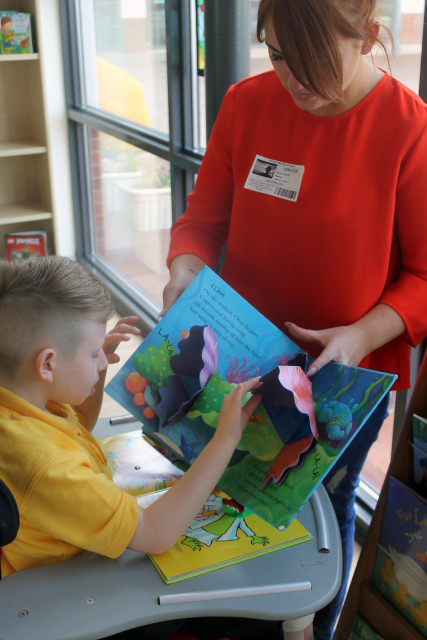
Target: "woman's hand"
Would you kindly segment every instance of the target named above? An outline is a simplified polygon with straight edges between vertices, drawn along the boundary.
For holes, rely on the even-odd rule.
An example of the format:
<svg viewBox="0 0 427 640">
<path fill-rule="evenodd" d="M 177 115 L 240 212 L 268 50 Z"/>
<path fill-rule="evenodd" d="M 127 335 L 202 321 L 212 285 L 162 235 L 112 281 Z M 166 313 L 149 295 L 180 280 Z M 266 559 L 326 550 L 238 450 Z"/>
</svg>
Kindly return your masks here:
<svg viewBox="0 0 427 640">
<path fill-rule="evenodd" d="M 365 356 L 402 334 L 405 330 L 405 325 L 400 315 L 393 309 L 387 305 L 380 303 L 356 322 L 350 325 L 320 330 L 309 330 L 302 328 L 291 322 L 286 322 L 285 324 L 292 336 L 301 341 L 314 343 L 323 347 L 322 353 L 313 361 L 306 375 L 312 375 L 331 360 L 343 364 L 357 366 Z"/>
<path fill-rule="evenodd" d="M 202 260 L 196 256 L 189 254 L 183 254 L 176 257 L 172 262 L 170 268 L 170 278 L 163 291 L 163 308 L 159 315 L 162 317 L 174 303 L 181 294 L 198 274 L 201 269 L 205 266 Z"/>
<path fill-rule="evenodd" d="M 119 343 L 130 340 L 130 334 L 136 335 L 140 335 L 141 333 L 140 329 L 134 326 L 138 321 L 138 316 L 128 316 L 119 319 L 115 325 L 106 335 L 105 340 L 103 345 L 103 349 L 109 364 L 118 363 L 120 360 L 120 356 L 114 353 Z"/>
<path fill-rule="evenodd" d="M 233 442 L 233 447 L 237 446 L 246 427 L 250 417 L 260 402 L 261 396 L 256 394 L 251 396 L 243 406 L 242 401 L 244 397 L 248 392 L 256 390 L 259 385 L 260 378 L 258 377 L 238 384 L 224 399 L 222 405 L 218 424 L 215 436 L 221 439 L 226 439 Z"/>
<path fill-rule="evenodd" d="M 313 374 L 330 361 L 334 361 L 345 364 L 357 366 L 362 359 L 369 353 L 369 349 L 365 343 L 365 337 L 363 331 L 354 324 L 353 325 L 345 326 L 322 330 L 310 330 L 304 329 L 292 323 L 288 322 L 285 324 L 292 336 L 305 342 L 309 342 L 320 345 L 323 349 L 319 356 L 312 363 L 307 373 L 308 377 Z"/>
</svg>

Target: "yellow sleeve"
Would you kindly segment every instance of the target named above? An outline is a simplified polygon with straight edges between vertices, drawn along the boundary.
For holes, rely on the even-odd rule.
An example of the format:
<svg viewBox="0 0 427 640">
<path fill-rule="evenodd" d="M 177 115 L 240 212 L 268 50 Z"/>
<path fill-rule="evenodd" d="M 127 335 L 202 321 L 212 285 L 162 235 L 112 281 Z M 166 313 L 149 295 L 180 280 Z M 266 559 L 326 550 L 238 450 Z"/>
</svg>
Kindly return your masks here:
<svg viewBox="0 0 427 640">
<path fill-rule="evenodd" d="M 112 558 L 118 557 L 127 547 L 135 531 L 138 515 L 138 508 L 135 497 L 119 489 L 105 474 L 95 472 L 82 456 L 69 454 L 62 456 L 56 456 L 45 461 L 34 476 L 21 508 L 21 515 L 36 526 L 58 540 Z"/>
</svg>

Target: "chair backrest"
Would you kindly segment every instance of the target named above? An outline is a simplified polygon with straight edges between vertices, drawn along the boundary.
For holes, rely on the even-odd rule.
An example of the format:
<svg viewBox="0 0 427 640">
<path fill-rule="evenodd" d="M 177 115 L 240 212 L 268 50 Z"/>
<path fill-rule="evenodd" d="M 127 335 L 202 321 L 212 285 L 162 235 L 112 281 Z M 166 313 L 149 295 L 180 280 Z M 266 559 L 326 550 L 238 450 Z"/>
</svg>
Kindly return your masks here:
<svg viewBox="0 0 427 640">
<path fill-rule="evenodd" d="M 11 543 L 16 537 L 19 527 L 19 511 L 15 500 L 11 492 L 2 480 L 0 480 L 0 580 L 1 578 L 1 547 Z"/>
</svg>

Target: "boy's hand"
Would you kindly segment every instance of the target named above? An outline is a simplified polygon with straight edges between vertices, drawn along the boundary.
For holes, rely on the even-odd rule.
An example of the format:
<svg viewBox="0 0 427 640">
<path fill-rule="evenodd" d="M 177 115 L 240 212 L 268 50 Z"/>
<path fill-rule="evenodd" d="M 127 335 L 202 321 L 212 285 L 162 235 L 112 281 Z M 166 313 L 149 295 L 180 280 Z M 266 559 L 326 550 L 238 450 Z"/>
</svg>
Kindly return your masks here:
<svg viewBox="0 0 427 640">
<path fill-rule="evenodd" d="M 233 441 L 236 447 L 248 422 L 250 417 L 260 402 L 261 396 L 256 394 L 251 396 L 247 402 L 242 406 L 242 401 L 244 397 L 248 392 L 256 390 L 259 385 L 260 378 L 258 377 L 239 384 L 224 398 L 216 431 L 216 437 Z"/>
<path fill-rule="evenodd" d="M 129 334 L 140 335 L 141 333 L 140 329 L 134 326 L 138 320 L 138 316 L 128 316 L 119 319 L 115 326 L 106 334 L 105 340 L 103 345 L 103 349 L 109 364 L 116 363 L 120 361 L 119 355 L 115 354 L 115 350 L 120 342 L 131 340 Z"/>
</svg>

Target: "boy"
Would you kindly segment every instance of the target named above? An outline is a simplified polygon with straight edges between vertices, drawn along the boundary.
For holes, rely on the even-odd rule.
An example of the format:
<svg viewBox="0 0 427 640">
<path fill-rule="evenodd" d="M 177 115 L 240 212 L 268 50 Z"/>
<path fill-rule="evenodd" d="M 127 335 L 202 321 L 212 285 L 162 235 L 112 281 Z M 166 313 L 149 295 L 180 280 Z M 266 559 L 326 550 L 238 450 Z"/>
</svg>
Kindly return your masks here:
<svg viewBox="0 0 427 640">
<path fill-rule="evenodd" d="M 1 567 L 3 576 L 25 568 L 67 560 L 87 549 L 115 559 L 127 548 L 146 553 L 160 553 L 172 546 L 199 510 L 224 470 L 259 399 L 255 394 L 242 408 L 242 397 L 258 385 L 257 378 L 240 384 L 225 398 L 215 435 L 185 475 L 160 499 L 144 511 L 138 509 L 135 498 L 113 485 L 105 456 L 90 432 L 98 419 L 107 362 L 119 361 L 113 351 L 118 343 L 129 338 L 127 333 L 140 333 L 134 326 L 136 317 L 122 318 L 106 336 L 106 323 L 112 311 L 110 296 L 99 282 L 78 263 L 64 257 L 43 257 L 14 263 L 0 261 L 0 477 L 9 487 L 17 502 L 21 521 L 17 538 L 2 550 Z M 168 635 L 148 635 L 148 628 L 144 627 L 143 637 L 168 637 Z"/>
</svg>

